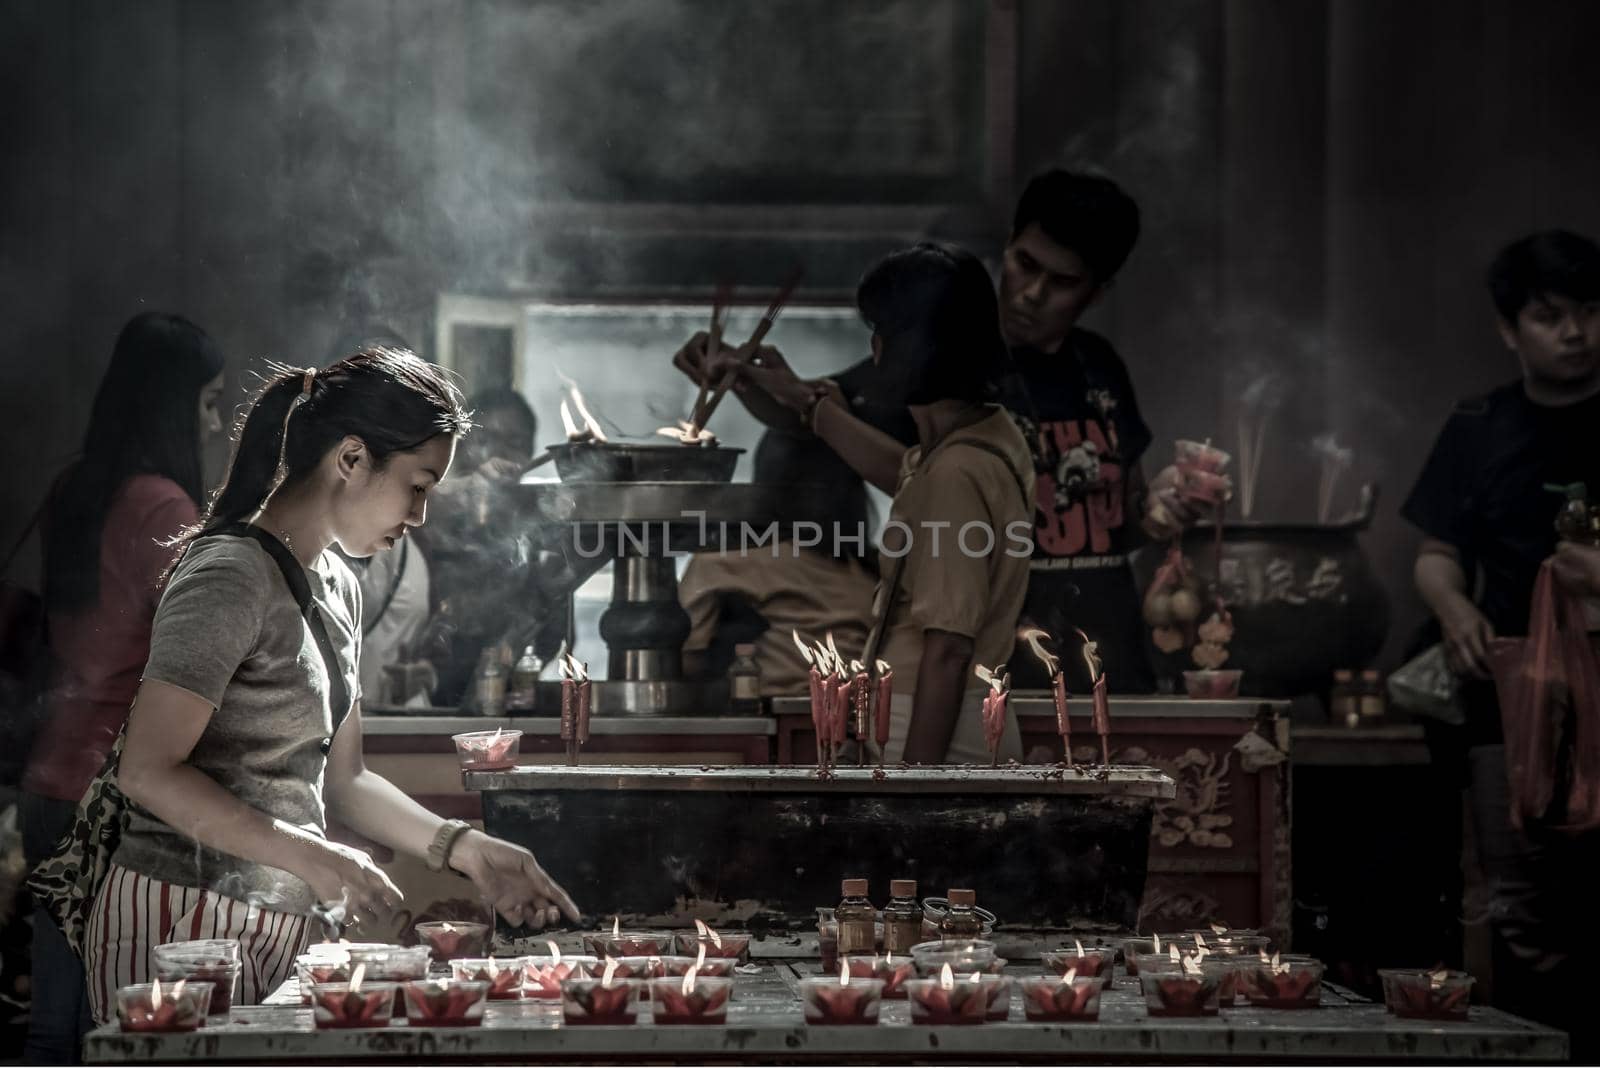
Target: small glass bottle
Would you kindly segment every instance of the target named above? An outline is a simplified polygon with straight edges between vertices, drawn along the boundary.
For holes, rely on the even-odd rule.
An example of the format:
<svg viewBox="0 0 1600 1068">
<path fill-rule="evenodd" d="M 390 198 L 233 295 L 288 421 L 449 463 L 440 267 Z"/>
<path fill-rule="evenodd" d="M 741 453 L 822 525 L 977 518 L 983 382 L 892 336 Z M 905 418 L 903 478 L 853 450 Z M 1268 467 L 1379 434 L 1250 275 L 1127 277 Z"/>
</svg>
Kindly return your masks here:
<svg viewBox="0 0 1600 1068">
<path fill-rule="evenodd" d="M 848 954 L 873 954 L 876 947 L 876 910 L 866 896 L 868 891 L 868 880 L 856 878 L 842 880 L 842 900 L 834 911 L 838 927 L 838 953 L 842 956 Z"/>
<path fill-rule="evenodd" d="M 1360 715 L 1359 696 L 1354 680 L 1354 672 L 1348 669 L 1338 669 L 1333 672 L 1333 684 L 1329 696 L 1329 719 L 1336 724 L 1346 726 L 1355 726 L 1359 724 Z"/>
<path fill-rule="evenodd" d="M 490 647 L 484 651 L 475 680 L 474 691 L 478 715 L 496 717 L 504 715 L 507 674 L 501 663 L 498 648 Z"/>
<path fill-rule="evenodd" d="M 1379 671 L 1372 669 L 1362 670 L 1359 688 L 1359 716 L 1363 723 L 1373 723 L 1382 719 L 1386 711 L 1386 702 L 1384 686 Z"/>
<path fill-rule="evenodd" d="M 939 927 L 942 941 L 960 941 L 980 938 L 982 934 L 982 921 L 975 911 L 976 899 L 975 891 L 968 889 L 949 889 L 947 893 L 948 910 L 941 919 Z"/>
<path fill-rule="evenodd" d="M 891 898 L 884 910 L 884 949 L 886 953 L 909 955 L 911 947 L 921 943 L 924 912 L 916 897 L 917 885 L 915 880 L 905 879 L 891 880 L 890 887 Z"/>
<path fill-rule="evenodd" d="M 727 671 L 730 714 L 752 716 L 762 713 L 760 668 L 755 658 L 756 646 L 752 643 L 739 643 L 734 646 L 734 658 Z"/>
<path fill-rule="evenodd" d="M 513 667 L 504 705 L 509 713 L 533 713 L 536 709 L 537 682 L 544 663 L 535 655 L 533 645 L 528 645 Z"/>
</svg>

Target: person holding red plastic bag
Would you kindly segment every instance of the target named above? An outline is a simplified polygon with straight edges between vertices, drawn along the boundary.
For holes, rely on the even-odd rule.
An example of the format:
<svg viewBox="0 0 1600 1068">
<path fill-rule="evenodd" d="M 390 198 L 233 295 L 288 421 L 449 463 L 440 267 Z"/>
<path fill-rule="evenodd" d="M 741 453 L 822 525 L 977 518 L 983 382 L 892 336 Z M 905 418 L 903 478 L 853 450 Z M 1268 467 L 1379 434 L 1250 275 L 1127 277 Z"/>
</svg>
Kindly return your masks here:
<svg viewBox="0 0 1600 1068">
<path fill-rule="evenodd" d="M 1521 377 L 1486 394 L 1456 403 L 1401 514 L 1424 534 L 1415 565 L 1416 588 L 1439 622 L 1447 658 L 1462 681 L 1467 782 L 1480 860 L 1490 889 L 1495 1001 L 1503 1008 L 1574 1031 L 1575 1054 L 1585 1046 L 1575 973 L 1599 946 L 1589 907 L 1600 837 L 1557 832 L 1540 820 L 1514 826 L 1502 713 L 1491 676 L 1491 652 L 1497 640 L 1528 635 L 1536 581 L 1546 560 L 1564 588 L 1594 567 L 1588 551 L 1575 546 L 1558 550 L 1555 520 L 1565 500 L 1545 487 L 1583 483 L 1600 495 L 1600 245 L 1570 232 L 1550 231 L 1517 240 L 1496 256 L 1486 278 L 1498 316 L 1499 337 L 1518 362 Z"/>
</svg>

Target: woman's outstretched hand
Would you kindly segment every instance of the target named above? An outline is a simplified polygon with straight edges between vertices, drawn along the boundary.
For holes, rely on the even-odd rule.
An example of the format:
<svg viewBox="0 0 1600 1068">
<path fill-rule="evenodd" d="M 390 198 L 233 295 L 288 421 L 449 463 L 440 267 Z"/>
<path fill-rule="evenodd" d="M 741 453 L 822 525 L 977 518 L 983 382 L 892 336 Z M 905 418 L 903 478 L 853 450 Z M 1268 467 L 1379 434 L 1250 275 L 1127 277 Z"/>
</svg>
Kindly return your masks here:
<svg viewBox="0 0 1600 1068">
<path fill-rule="evenodd" d="M 571 922 L 579 921 L 579 910 L 565 890 L 543 870 L 532 853 L 521 847 L 473 829 L 462 835 L 450 853 L 450 866 L 469 878 L 477 888 L 482 899 L 489 903 L 508 923 L 539 929 L 559 922 L 563 915 Z"/>
</svg>

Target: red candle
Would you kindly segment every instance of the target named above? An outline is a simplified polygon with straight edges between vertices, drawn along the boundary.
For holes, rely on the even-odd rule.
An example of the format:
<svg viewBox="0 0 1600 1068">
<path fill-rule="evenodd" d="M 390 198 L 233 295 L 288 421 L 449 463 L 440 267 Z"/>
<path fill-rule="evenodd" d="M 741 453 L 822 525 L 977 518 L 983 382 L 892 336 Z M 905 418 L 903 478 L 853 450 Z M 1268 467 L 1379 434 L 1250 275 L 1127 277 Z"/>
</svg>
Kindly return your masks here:
<svg viewBox="0 0 1600 1068">
<path fill-rule="evenodd" d="M 876 713 L 875 728 L 875 739 L 880 751 L 880 762 L 890 737 L 890 723 L 893 689 L 893 671 L 891 665 L 880 658 L 875 665 L 878 671 L 875 702 Z"/>
<path fill-rule="evenodd" d="M 1041 960 L 1046 969 L 1059 976 L 1071 971 L 1077 976 L 1087 978 L 1097 978 L 1105 987 L 1112 983 L 1114 952 L 1109 948 L 1084 949 L 1081 942 L 1077 942 L 1073 950 L 1046 951 L 1041 954 Z"/>
<path fill-rule="evenodd" d="M 1325 969 L 1322 963 L 1311 958 L 1297 957 L 1284 958 L 1276 954 L 1270 959 L 1264 959 L 1255 964 L 1241 960 L 1237 970 L 1239 987 L 1249 1003 L 1257 1007 L 1294 1009 L 1320 1007 L 1321 978 Z"/>
<path fill-rule="evenodd" d="M 571 977 L 584 978 L 599 974 L 600 968 L 598 960 L 595 956 L 563 956 L 553 941 L 548 943 L 550 950 L 549 958 L 528 956 L 524 978 L 527 997 L 545 1000 L 559 1000 L 562 982 Z"/>
<path fill-rule="evenodd" d="M 997 765 L 998 753 L 1005 729 L 1006 709 L 1008 694 L 1005 690 L 993 689 L 984 698 L 982 706 L 982 721 L 986 743 L 991 753 L 992 763 Z"/>
<path fill-rule="evenodd" d="M 707 1025 L 725 1023 L 728 1002 L 731 996 L 733 981 L 727 978 L 700 977 L 692 968 L 682 979 L 668 978 L 653 980 L 649 985 L 654 1022 L 659 1025 Z"/>
<path fill-rule="evenodd" d="M 842 970 L 838 979 L 810 977 L 802 979 L 799 988 L 806 1024 L 816 1026 L 868 1026 L 877 1024 L 885 985 L 881 980 L 854 978 L 847 970 Z"/>
<path fill-rule="evenodd" d="M 1446 969 L 1426 970 L 1379 969 L 1379 974 L 1384 986 L 1385 1001 L 1388 1011 L 1401 1018 L 1447 1021 L 1462 1021 L 1468 1019 L 1468 1008 L 1474 979 L 1470 974 Z"/>
<path fill-rule="evenodd" d="M 1098 978 L 1091 976 L 1079 977 L 1070 970 L 1062 976 L 1027 977 L 1020 980 L 1023 994 L 1024 1013 L 1027 1020 L 1037 1022 L 1085 1022 L 1097 1020 L 1103 984 Z"/>
<path fill-rule="evenodd" d="M 904 956 L 896 958 L 892 955 L 881 956 L 847 955 L 844 961 L 851 979 L 874 979 L 883 983 L 882 998 L 906 998 L 905 982 L 916 975 L 914 964 L 911 958 Z"/>
<path fill-rule="evenodd" d="M 1068 695 L 1064 673 L 1057 671 L 1052 675 L 1051 684 L 1056 716 L 1058 733 L 1063 741 L 1063 758 L 1066 763 L 1071 763 L 1071 749 Z"/>
<path fill-rule="evenodd" d="M 608 962 L 605 972 L 598 978 L 568 978 L 561 983 L 561 998 L 563 1018 L 567 1025 L 602 1025 L 613 1026 L 632 1025 L 635 1021 L 635 1010 L 639 997 L 641 984 L 635 981 L 619 979 L 616 974 L 615 962 Z"/>
<path fill-rule="evenodd" d="M 443 963 L 453 958 L 482 956 L 487 946 L 489 930 L 487 924 L 461 921 L 435 921 L 416 924 L 414 928 L 417 935 L 429 948 L 433 960 Z"/>
<path fill-rule="evenodd" d="M 909 998 L 913 1023 L 932 1025 L 980 1025 L 988 1018 L 989 996 L 984 987 L 981 974 L 956 979 L 947 963 L 938 978 L 907 980 L 904 984 Z"/>
<path fill-rule="evenodd" d="M 487 958 L 454 959 L 450 961 L 452 977 L 459 981 L 484 982 L 488 984 L 488 996 L 490 1000 L 523 1000 L 525 975 L 530 958 L 524 957 L 503 959 Z"/>
<path fill-rule="evenodd" d="M 443 1027 L 458 1027 L 481 1026 L 490 987 L 487 982 L 454 980 L 411 980 L 402 985 L 407 1021 L 414 1026 Z"/>
<path fill-rule="evenodd" d="M 121 1030 L 128 1032 L 192 1032 L 203 1026 L 213 994 L 211 983 L 179 981 L 165 985 L 158 979 L 149 984 L 141 984 L 120 988 L 116 991 L 116 1011 Z"/>
<path fill-rule="evenodd" d="M 391 982 L 363 984 L 359 982 L 360 968 L 350 983 L 320 984 L 312 987 L 312 1001 L 314 1024 L 318 1029 L 369 1028 L 385 1027 L 389 1024 L 395 1003 L 396 984 Z"/>
</svg>

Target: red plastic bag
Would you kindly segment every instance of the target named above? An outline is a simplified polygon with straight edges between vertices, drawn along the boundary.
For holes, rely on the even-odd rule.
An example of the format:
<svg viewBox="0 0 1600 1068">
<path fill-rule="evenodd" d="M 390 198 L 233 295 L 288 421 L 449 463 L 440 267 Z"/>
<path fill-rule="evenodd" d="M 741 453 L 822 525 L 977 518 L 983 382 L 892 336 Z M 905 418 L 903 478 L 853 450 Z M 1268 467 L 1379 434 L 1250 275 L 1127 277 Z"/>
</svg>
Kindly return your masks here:
<svg viewBox="0 0 1600 1068">
<path fill-rule="evenodd" d="M 1540 569 L 1532 597 L 1528 638 L 1495 638 L 1489 652 L 1501 711 L 1511 800 L 1510 822 L 1520 831 L 1527 823 L 1570 834 L 1600 828 L 1600 661 L 1586 629 L 1582 600 L 1558 589 L 1548 560 Z"/>
</svg>

